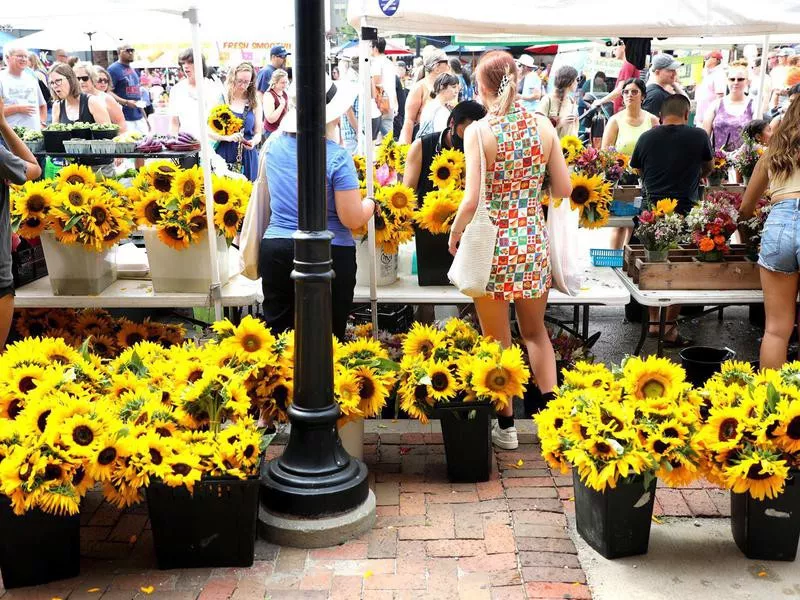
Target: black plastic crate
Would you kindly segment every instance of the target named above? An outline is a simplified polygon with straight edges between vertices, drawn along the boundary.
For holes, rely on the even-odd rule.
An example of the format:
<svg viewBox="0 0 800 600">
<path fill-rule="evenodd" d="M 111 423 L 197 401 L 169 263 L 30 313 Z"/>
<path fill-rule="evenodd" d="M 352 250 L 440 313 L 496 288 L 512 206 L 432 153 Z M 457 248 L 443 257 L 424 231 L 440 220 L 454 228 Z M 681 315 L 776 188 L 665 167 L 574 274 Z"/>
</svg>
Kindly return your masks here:
<svg viewBox="0 0 800 600">
<path fill-rule="evenodd" d="M 14 514 L 8 498 L 0 497 L 0 571 L 5 589 L 46 584 L 50 582 L 77 576 L 80 571 L 80 515 L 66 516 L 58 516 L 45 513 L 37 509 L 18 516 Z"/>
<path fill-rule="evenodd" d="M 573 477 L 576 519 L 576 526 L 579 534 L 590 546 L 603 556 L 610 559 L 643 554 L 647 554 L 656 487 L 656 479 L 645 489 L 643 476 L 636 476 L 627 480 L 620 479 L 615 488 L 608 488 L 602 493 L 590 488 L 581 481 L 576 469 L 573 469 Z"/>
<path fill-rule="evenodd" d="M 795 560 L 800 536 L 800 483 L 798 479 L 799 471 L 792 471 L 786 482 L 784 492 L 774 499 L 756 500 L 747 493 L 741 494 L 731 492 L 731 527 L 734 540 L 742 552 L 750 559 L 790 561 Z"/>
<path fill-rule="evenodd" d="M 490 404 L 473 402 L 454 402 L 437 405 L 436 414 L 440 420 L 447 465 L 448 480 L 455 483 L 466 483 L 488 481 L 492 471 L 493 454 L 491 442 L 491 418 L 493 410 Z"/>
<path fill-rule="evenodd" d="M 184 486 L 173 488 L 153 480 L 147 490 L 147 500 L 158 567 L 162 569 L 228 567 L 247 567 L 253 564 L 260 484 L 258 476 L 243 480 L 228 478 L 209 478 L 195 484 L 193 496 Z"/>
<path fill-rule="evenodd" d="M 18 288 L 26 284 L 41 278 L 47 276 L 48 272 L 43 250 L 38 238 L 27 240 L 20 237 L 12 252 L 12 274 L 15 288 Z"/>
<path fill-rule="evenodd" d="M 378 303 L 378 328 L 392 333 L 404 333 L 411 327 L 414 321 L 414 313 L 412 305 L 396 304 L 388 304 Z M 369 304 L 356 306 L 350 315 L 357 324 L 364 323 L 372 323 L 371 308 Z"/>
</svg>

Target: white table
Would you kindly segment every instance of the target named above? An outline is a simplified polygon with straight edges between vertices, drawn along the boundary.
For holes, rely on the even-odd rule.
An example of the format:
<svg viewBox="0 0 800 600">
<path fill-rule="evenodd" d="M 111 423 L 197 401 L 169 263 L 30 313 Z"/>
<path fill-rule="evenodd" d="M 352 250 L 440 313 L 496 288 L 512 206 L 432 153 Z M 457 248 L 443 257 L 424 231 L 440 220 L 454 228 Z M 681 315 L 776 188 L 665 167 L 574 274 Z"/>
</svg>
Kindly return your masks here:
<svg viewBox="0 0 800 600">
<path fill-rule="evenodd" d="M 554 289 L 549 292 L 548 303 L 558 305 L 570 305 L 574 307 L 573 323 L 576 333 L 579 326 L 579 309 L 583 307 L 583 324 L 582 333 L 584 338 L 588 337 L 589 307 L 593 305 L 614 306 L 625 306 L 630 300 L 630 294 L 611 268 L 603 267 L 589 267 L 584 270 L 584 282 L 577 296 L 568 296 Z M 464 295 L 452 286 L 418 286 L 417 275 L 401 274 L 395 283 L 377 288 L 377 300 L 382 303 L 456 305 L 473 303 L 472 298 Z M 370 302 L 369 286 L 357 285 L 354 294 L 354 302 Z"/>
<path fill-rule="evenodd" d="M 634 354 L 639 355 L 645 342 L 650 323 L 647 308 L 654 307 L 659 309 L 659 329 L 657 349 L 657 356 L 663 356 L 663 345 L 664 329 L 667 323 L 666 318 L 666 308 L 672 305 L 711 305 L 718 307 L 733 305 L 757 304 L 763 302 L 763 290 L 641 290 L 631 277 L 620 268 L 615 268 L 614 271 L 629 292 L 632 298 L 644 307 L 643 314 L 641 335 Z M 715 312 L 716 308 L 705 312 Z"/>
</svg>

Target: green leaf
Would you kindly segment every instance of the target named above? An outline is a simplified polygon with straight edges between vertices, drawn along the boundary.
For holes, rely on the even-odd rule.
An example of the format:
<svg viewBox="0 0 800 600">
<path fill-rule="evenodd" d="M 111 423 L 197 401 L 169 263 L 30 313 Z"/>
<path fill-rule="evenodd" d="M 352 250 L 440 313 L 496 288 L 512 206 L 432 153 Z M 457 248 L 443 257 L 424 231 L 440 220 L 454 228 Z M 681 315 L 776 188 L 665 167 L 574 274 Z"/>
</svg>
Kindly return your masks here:
<svg viewBox="0 0 800 600">
<path fill-rule="evenodd" d="M 769 383 L 767 387 L 767 401 L 765 405 L 767 415 L 768 414 L 774 413 L 778 404 L 780 400 L 780 394 L 772 383 Z"/>
<path fill-rule="evenodd" d="M 164 204 L 165 208 L 170 211 L 177 211 L 180 207 L 179 201 L 176 196 L 172 196 L 169 201 Z"/>
<path fill-rule="evenodd" d="M 69 230 L 79 222 L 84 215 L 81 213 L 77 213 L 70 218 L 64 225 L 64 230 Z"/>
<path fill-rule="evenodd" d="M 655 473 L 650 470 L 643 472 L 643 477 L 644 489 L 648 489 L 652 483 L 655 478 Z"/>
<path fill-rule="evenodd" d="M 89 344 L 92 337 L 90 334 L 84 341 L 81 345 L 79 351 L 82 357 L 89 363 L 91 359 L 89 351 Z"/>
<path fill-rule="evenodd" d="M 372 361 L 371 362 L 373 366 L 379 369 L 386 371 L 400 371 L 400 365 L 396 362 L 389 359 L 378 358 Z"/>
</svg>

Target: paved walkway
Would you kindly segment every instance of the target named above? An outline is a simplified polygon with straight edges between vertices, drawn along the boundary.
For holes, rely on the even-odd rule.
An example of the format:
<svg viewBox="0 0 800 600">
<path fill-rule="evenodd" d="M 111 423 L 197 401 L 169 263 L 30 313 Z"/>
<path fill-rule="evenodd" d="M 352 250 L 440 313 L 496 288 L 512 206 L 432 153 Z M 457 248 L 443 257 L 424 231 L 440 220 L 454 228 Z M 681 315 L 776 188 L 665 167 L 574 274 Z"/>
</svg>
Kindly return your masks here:
<svg viewBox="0 0 800 600">
<path fill-rule="evenodd" d="M 521 444 L 517 451 L 495 453 L 496 467 L 489 481 L 475 484 L 447 484 L 444 453 L 438 421 L 424 426 L 415 421 L 369 421 L 365 438 L 365 456 L 378 506 L 378 519 L 371 533 L 337 547 L 306 551 L 258 541 L 254 566 L 246 569 L 206 569 L 157 571 L 145 505 L 121 512 L 104 502 L 99 492 L 89 494 L 82 511 L 82 574 L 77 578 L 44 586 L 0 592 L 1 600 L 82 600 L 86 599 L 125 600 L 144 598 L 178 600 L 324 599 L 421 600 L 474 599 L 497 600 L 536 599 L 588 599 L 592 597 L 567 527 L 566 512 L 573 511 L 571 477 L 552 473 L 541 458 L 531 422 L 517 421 Z M 699 484 L 683 490 L 658 489 L 655 511 L 658 516 L 719 516 L 728 515 L 728 492 Z M 270 446 L 269 457 L 281 453 L 283 446 L 279 443 Z"/>
</svg>

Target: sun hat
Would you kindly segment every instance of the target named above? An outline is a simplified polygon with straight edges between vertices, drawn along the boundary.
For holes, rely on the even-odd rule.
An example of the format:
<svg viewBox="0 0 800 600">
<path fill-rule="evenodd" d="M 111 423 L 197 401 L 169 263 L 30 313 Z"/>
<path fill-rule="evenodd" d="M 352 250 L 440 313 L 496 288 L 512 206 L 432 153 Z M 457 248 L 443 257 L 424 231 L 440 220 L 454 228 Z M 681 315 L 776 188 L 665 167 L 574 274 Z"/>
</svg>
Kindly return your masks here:
<svg viewBox="0 0 800 600">
<path fill-rule="evenodd" d="M 536 68 L 533 58 L 529 55 L 523 54 L 517 59 L 517 63 L 521 65 L 532 69 Z"/>
<path fill-rule="evenodd" d="M 651 71 L 662 70 L 676 70 L 682 67 L 681 63 L 677 61 L 669 54 L 662 53 L 655 56 L 652 61 Z"/>
<path fill-rule="evenodd" d="M 330 77 L 326 75 L 326 124 L 336 121 L 351 107 L 358 93 L 358 87 L 342 80 L 333 81 Z M 292 82 L 287 91 L 292 108 L 287 113 L 281 121 L 280 130 L 289 133 L 297 133 L 296 88 L 296 83 Z"/>
</svg>

